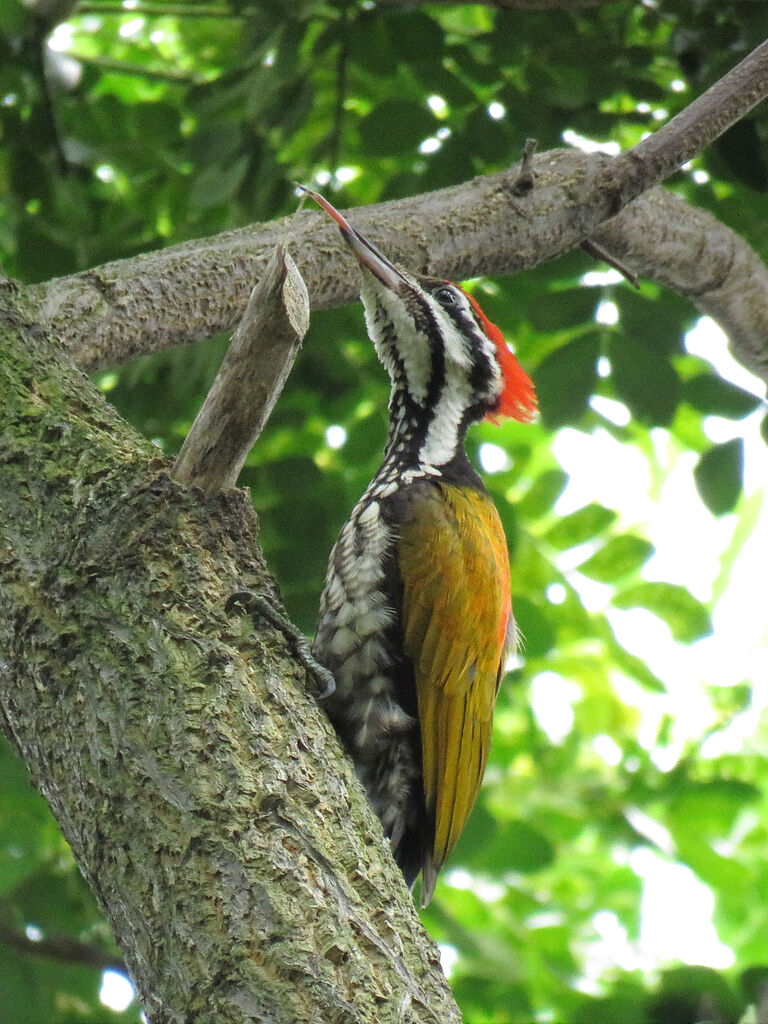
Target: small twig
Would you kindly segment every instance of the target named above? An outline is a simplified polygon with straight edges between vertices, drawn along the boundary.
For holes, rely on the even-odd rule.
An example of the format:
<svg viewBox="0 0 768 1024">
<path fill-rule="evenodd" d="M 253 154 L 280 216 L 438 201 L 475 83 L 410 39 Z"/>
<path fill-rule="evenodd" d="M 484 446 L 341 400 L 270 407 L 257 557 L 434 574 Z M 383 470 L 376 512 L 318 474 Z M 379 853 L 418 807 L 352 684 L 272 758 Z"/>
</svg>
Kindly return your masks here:
<svg viewBox="0 0 768 1024">
<path fill-rule="evenodd" d="M 136 7 L 129 9 L 118 3 L 100 3 L 87 0 L 80 0 L 76 8 L 76 14 L 86 13 L 107 14 L 124 16 L 128 14 L 145 16 L 205 18 L 242 19 L 248 16 L 245 10 L 235 11 L 226 8 L 213 5 L 139 3 Z"/>
<path fill-rule="evenodd" d="M 518 176 L 509 189 L 517 196 L 523 196 L 529 193 L 534 187 L 533 165 L 533 159 L 538 144 L 536 139 L 527 138 L 523 148 Z"/>
<path fill-rule="evenodd" d="M 68 54 L 81 64 L 88 65 L 110 73 L 122 74 L 175 84 L 203 85 L 212 80 L 204 75 L 188 74 L 168 69 L 155 69 L 141 66 L 124 61 L 102 56 L 90 56 L 74 51 Z"/>
<path fill-rule="evenodd" d="M 329 166 L 331 173 L 335 175 L 338 168 L 342 141 L 347 82 L 348 46 L 349 25 L 348 9 L 344 8 L 342 14 L 341 38 L 336 65 L 336 94 L 334 106 L 333 121 L 329 143 Z"/>
<path fill-rule="evenodd" d="M 20 952 L 55 960 L 61 963 L 76 964 L 103 970 L 110 969 L 128 974 L 124 963 L 119 957 L 66 935 L 56 935 L 35 940 L 22 933 L 5 926 L 0 926 L 0 944 L 15 949 Z"/>
<path fill-rule="evenodd" d="M 229 350 L 182 447 L 172 472 L 176 480 L 212 491 L 234 486 L 245 459 L 262 430 L 282 389 L 309 323 L 309 302 L 306 287 L 292 259 L 280 242 L 276 247 L 260 281 L 252 293 L 242 320 L 233 334 Z"/>
<path fill-rule="evenodd" d="M 589 255 L 595 259 L 603 262 L 617 270 L 635 289 L 640 290 L 640 285 L 638 277 L 633 271 L 623 264 L 602 247 L 590 239 L 587 239 L 581 243 L 581 248 Z"/>
</svg>

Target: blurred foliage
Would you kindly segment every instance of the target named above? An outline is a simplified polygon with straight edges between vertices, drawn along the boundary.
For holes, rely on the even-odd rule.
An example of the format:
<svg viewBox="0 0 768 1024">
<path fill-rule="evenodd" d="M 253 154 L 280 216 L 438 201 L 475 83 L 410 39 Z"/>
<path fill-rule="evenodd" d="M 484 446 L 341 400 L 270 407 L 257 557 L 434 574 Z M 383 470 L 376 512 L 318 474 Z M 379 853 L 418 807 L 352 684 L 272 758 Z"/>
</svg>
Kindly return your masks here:
<svg viewBox="0 0 768 1024">
<path fill-rule="evenodd" d="M 537 425 L 479 426 L 469 437 L 473 460 L 489 441 L 507 452 L 507 466 L 487 477 L 510 540 L 515 605 L 526 646 L 502 689 L 486 786 L 425 921 L 450 958 L 454 988 L 468 1021 L 657 1024 L 735 1021 L 763 997 L 768 968 L 768 733 L 752 682 L 699 686 L 711 725 L 676 745 L 672 674 L 622 645 L 614 610 L 639 609 L 685 646 L 710 633 L 714 606 L 761 504 L 742 494 L 745 454 L 740 436 L 712 445 L 704 426 L 707 416 L 737 421 L 760 415 L 758 398 L 720 378 L 682 343 L 696 313 L 686 302 L 647 282 L 639 295 L 623 284 L 583 287 L 588 260 L 578 252 L 519 276 L 471 285 L 535 377 L 542 411 Z M 768 5 L 732 0 L 617 2 L 583 11 L 519 12 L 475 5 L 387 8 L 345 0 L 238 0 L 121 6 L 113 0 L 81 0 L 67 22 L 52 29 L 18 0 L 4 0 L 0 10 L 0 252 L 5 273 L 29 282 L 291 212 L 296 204 L 290 181 L 316 182 L 342 207 L 434 189 L 510 165 L 532 135 L 542 150 L 562 144 L 563 131 L 626 148 L 683 106 L 768 35 Z M 311 633 L 328 552 L 341 523 L 377 466 L 386 424 L 387 384 L 364 335 L 359 307 L 317 314 L 287 387 L 243 474 L 261 518 L 261 540 L 292 616 Z M 109 932 L 49 813 L 6 745 L 0 746 L 0 1019 L 6 1024 L 139 1020 L 138 1003 L 116 1013 L 99 1004 L 100 971 L 3 945 L 8 928 L 31 938 L 64 934 L 113 953 Z M 556 463 L 552 443 L 560 430 L 611 438 L 641 460 L 657 498 L 671 459 L 688 459 L 701 500 L 715 517 L 733 513 L 707 604 L 691 593 L 684 578 L 657 578 L 647 518 L 591 500 L 562 511 L 570 474 Z M 223 354 L 226 338 L 110 368 L 96 379 L 122 414 L 169 453 L 177 450 Z M 763 104 L 672 180 L 669 187 L 717 215 L 768 256 L 768 117 Z M 636 854 L 652 852 L 663 861 L 685 866 L 714 893 L 713 925 L 735 956 L 729 970 L 627 955 L 640 940 L 643 881 Z M 561 734 L 546 730 L 537 691 L 566 713 Z M 743 730 L 739 752 L 727 743 L 702 748 L 733 726 Z M 616 306 L 613 319 L 595 315 L 606 299 Z M 584 601 L 590 582 L 603 598 Z"/>
</svg>

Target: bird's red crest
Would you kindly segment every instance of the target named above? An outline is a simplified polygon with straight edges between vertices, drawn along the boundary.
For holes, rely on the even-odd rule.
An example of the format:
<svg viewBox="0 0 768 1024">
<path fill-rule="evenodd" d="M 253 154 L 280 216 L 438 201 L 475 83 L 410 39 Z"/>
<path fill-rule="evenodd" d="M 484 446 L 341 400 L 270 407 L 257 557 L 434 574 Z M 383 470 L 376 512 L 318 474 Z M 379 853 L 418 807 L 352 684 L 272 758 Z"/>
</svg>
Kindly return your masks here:
<svg viewBox="0 0 768 1024">
<path fill-rule="evenodd" d="M 510 417 L 522 422 L 530 422 L 536 414 L 537 402 L 533 383 L 524 371 L 509 348 L 499 328 L 488 319 L 473 296 L 465 292 L 474 310 L 488 337 L 494 342 L 504 381 L 504 386 L 497 409 L 486 418 L 496 423 L 501 417 Z"/>
</svg>

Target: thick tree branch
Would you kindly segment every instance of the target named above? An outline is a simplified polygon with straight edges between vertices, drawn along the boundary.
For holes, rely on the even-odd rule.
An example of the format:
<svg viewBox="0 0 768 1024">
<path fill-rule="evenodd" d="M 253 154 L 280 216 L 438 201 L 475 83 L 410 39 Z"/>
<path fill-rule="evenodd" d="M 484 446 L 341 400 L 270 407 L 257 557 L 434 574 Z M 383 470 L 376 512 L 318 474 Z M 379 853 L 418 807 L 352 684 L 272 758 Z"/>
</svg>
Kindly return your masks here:
<svg viewBox="0 0 768 1024">
<path fill-rule="evenodd" d="M 0 289 L 0 571 L 4 585 L 0 609 L 0 723 L 28 765 L 105 910 L 153 1024 L 189 1021 L 357 1024 L 448 1024 L 460 1020 L 432 942 L 425 936 L 379 826 L 322 710 L 304 690 L 304 673 L 287 653 L 282 635 L 267 627 L 243 635 L 244 620 L 225 615 L 225 598 L 245 581 L 277 601 L 273 583 L 256 548 L 256 517 L 245 493 L 233 489 L 215 497 L 177 484 L 167 476 L 168 462 L 132 431 L 35 322 L 35 310 L 10 287 Z"/>
<path fill-rule="evenodd" d="M 658 199 L 640 195 L 715 138 L 768 91 L 768 44 L 763 45 L 664 129 L 614 160 L 571 151 L 551 151 L 534 158 L 536 187 L 522 199 L 515 194 L 519 168 L 435 192 L 351 211 L 353 222 L 399 262 L 414 269 L 455 279 L 483 274 L 513 273 L 561 254 L 591 238 L 600 243 L 600 227 L 635 197 L 629 221 L 643 220 L 646 250 L 638 263 L 652 279 L 657 277 L 652 253 L 659 239 L 686 220 L 705 221 L 713 236 L 709 247 L 732 254 L 731 266 L 752 265 L 750 301 L 744 302 L 735 275 L 715 274 L 712 292 L 696 287 L 697 302 L 726 328 L 739 324 L 733 340 L 736 356 L 766 376 L 768 359 L 768 293 L 755 256 L 741 239 L 711 218 L 672 198 L 660 220 Z M 50 327 L 86 369 L 113 364 L 136 354 L 201 339 L 234 326 L 277 241 L 289 238 L 315 308 L 339 305 L 357 297 L 358 274 L 333 225 L 309 210 L 272 223 L 183 244 L 28 288 Z M 701 252 L 682 248 L 675 255 L 682 281 L 696 271 Z M 658 279 L 690 295 L 685 285 L 678 287 L 675 267 L 665 267 Z M 618 216 L 611 223 L 612 237 L 622 232 L 622 221 Z M 618 258 L 622 246 L 602 241 Z"/>
<path fill-rule="evenodd" d="M 657 187 L 628 206 L 618 217 L 608 221 L 595 233 L 594 238 L 641 277 L 652 278 L 691 300 L 697 308 L 717 321 L 728 336 L 733 355 L 748 369 L 768 384 L 768 269 L 757 254 L 740 236 L 726 228 L 709 211 L 687 207 L 679 198 Z"/>
<path fill-rule="evenodd" d="M 356 300 L 360 276 L 333 226 L 310 211 L 283 220 L 166 249 L 25 289 L 42 303 L 42 314 L 81 365 L 90 369 L 117 363 L 135 355 L 197 340 L 234 326 L 246 305 L 254 281 L 259 279 L 275 243 L 288 234 L 314 308 L 328 308 Z M 347 211 L 354 224 L 397 260 L 410 268 L 452 279 L 517 272 L 559 255 L 584 241 L 584 225 L 579 204 L 602 201 L 594 186 L 597 166 L 608 159 L 559 149 L 535 157 L 536 188 L 524 201 L 509 192 L 518 177 L 515 169 L 421 196 Z M 688 206 L 681 198 L 654 190 L 636 199 L 628 209 L 587 234 L 639 273 L 688 296 L 730 332 L 735 356 L 765 379 L 768 374 L 768 275 L 760 259 L 743 239 L 705 211 Z M 751 267 L 748 281 L 738 276 L 741 266 Z M 701 260 L 704 247 L 714 262 Z"/>
<path fill-rule="evenodd" d="M 198 485 L 209 492 L 234 487 L 245 459 L 262 430 L 282 389 L 309 324 L 309 302 L 305 285 L 292 260 L 282 245 L 278 245 L 258 285 L 253 291 L 242 320 L 233 334 L 228 352 L 182 447 L 173 469 L 173 477 L 181 483 Z"/>
</svg>

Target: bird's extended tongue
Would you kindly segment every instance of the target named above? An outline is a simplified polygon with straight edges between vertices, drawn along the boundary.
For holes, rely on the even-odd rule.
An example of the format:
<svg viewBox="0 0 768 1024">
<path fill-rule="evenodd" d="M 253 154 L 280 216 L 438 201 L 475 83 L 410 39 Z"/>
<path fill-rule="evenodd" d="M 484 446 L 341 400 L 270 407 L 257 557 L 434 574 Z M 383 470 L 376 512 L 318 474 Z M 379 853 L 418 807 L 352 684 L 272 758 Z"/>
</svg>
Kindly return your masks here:
<svg viewBox="0 0 768 1024">
<path fill-rule="evenodd" d="M 359 232 L 351 226 L 344 216 L 329 202 L 322 195 L 307 187 L 297 183 L 297 187 L 301 189 L 309 196 L 336 221 L 345 239 L 361 266 L 365 267 L 387 286 L 395 288 L 399 281 L 403 281 L 402 275 L 392 263 L 370 242 Z"/>
</svg>

